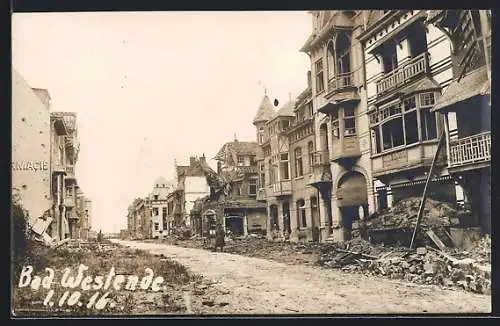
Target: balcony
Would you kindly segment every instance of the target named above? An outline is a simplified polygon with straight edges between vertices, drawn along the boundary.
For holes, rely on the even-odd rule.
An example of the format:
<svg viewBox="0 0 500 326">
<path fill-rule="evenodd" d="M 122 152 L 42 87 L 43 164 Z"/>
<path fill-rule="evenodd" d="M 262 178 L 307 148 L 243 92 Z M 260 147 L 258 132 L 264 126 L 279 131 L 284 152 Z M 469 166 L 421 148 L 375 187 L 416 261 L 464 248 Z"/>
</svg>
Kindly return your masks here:
<svg viewBox="0 0 500 326">
<path fill-rule="evenodd" d="M 356 135 L 344 136 L 342 139 L 334 140 L 332 145 L 333 153 L 331 160 L 338 163 L 342 164 L 351 161 L 360 157 L 361 155 L 359 144 L 359 139 Z"/>
<path fill-rule="evenodd" d="M 450 152 L 450 156 L 448 160 L 448 166 L 451 168 L 462 167 L 466 165 L 478 165 L 482 163 L 489 163 L 491 160 L 491 132 L 487 131 L 482 133 L 456 140 L 451 140 L 449 148 Z"/>
<path fill-rule="evenodd" d="M 284 181 L 279 181 L 273 184 L 268 186 L 266 194 L 269 196 L 277 197 L 280 196 L 287 196 L 292 195 L 292 191 L 291 180 L 282 180 Z"/>
<path fill-rule="evenodd" d="M 400 87 L 405 85 L 414 79 L 428 72 L 428 53 L 422 53 L 422 54 L 414 58 L 406 64 L 384 75 L 381 79 L 376 82 L 376 86 L 377 96 L 379 96 L 390 91 L 392 91 Z"/>
<path fill-rule="evenodd" d="M 373 176 L 380 179 L 384 183 L 383 177 L 393 174 L 406 171 L 417 168 L 423 168 L 427 169 L 431 164 L 439 142 L 436 140 L 413 144 L 405 147 L 400 147 L 389 150 L 380 154 L 376 154 L 372 156 L 373 168 Z M 438 164 L 444 163 L 442 159 L 438 158 Z"/>
<path fill-rule="evenodd" d="M 314 156 L 312 168 L 312 172 L 309 178 L 309 184 L 315 186 L 326 183 L 331 184 L 332 180 L 332 175 L 331 175 L 329 155 L 328 151 L 318 151 L 314 153 Z"/>
<path fill-rule="evenodd" d="M 360 99 L 357 93 L 357 89 L 355 85 L 355 78 L 353 72 L 349 72 L 335 75 L 334 77 L 330 78 L 328 82 L 327 93 L 325 97 L 328 101 L 340 102 L 345 101 L 356 101 Z"/>
</svg>

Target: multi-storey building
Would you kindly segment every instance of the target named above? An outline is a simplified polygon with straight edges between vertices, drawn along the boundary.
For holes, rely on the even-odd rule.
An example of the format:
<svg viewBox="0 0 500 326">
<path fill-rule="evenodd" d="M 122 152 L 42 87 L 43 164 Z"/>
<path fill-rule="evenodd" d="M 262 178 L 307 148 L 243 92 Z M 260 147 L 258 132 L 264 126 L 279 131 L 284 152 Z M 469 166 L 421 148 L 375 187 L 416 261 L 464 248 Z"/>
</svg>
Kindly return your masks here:
<svg viewBox="0 0 500 326">
<path fill-rule="evenodd" d="M 48 214 L 52 206 L 51 181 L 51 147 L 50 104 L 50 97 L 47 91 L 42 92 L 46 95 L 43 99 L 37 94 L 43 90 L 32 89 L 19 73 L 13 69 L 12 74 L 12 189 L 19 195 L 22 205 L 26 209 L 32 224 L 38 218 Z"/>
<path fill-rule="evenodd" d="M 78 225 L 78 230 L 79 238 L 87 240 L 89 237 L 89 231 L 91 230 L 92 220 L 92 201 L 83 194 L 80 190 L 77 195 L 77 214 L 79 218 Z"/>
<path fill-rule="evenodd" d="M 155 182 L 153 189 L 149 196 L 147 203 L 151 212 L 152 225 L 151 234 L 152 238 L 160 238 L 165 235 L 169 232 L 168 215 L 168 204 L 167 198 L 169 193 L 171 193 L 173 189 L 173 185 L 169 182 L 163 177 L 159 177 Z"/>
<path fill-rule="evenodd" d="M 279 234 L 288 233 L 292 241 L 311 240 L 316 241 L 348 239 L 355 222 L 406 197 L 421 196 L 430 166 L 436 156 L 436 166 L 428 188 L 428 196 L 451 202 L 462 202 L 464 189 L 472 206 L 482 205 L 482 211 L 475 208 L 479 215 L 488 216 L 490 147 L 489 88 L 490 71 L 489 62 L 490 29 L 488 12 L 477 11 L 373 10 L 338 10 L 312 12 L 313 31 L 301 50 L 309 55 L 311 62 L 308 87 L 297 99 L 295 104 L 288 103 L 276 112 L 266 94 L 253 121 L 257 131 L 257 138 L 264 154 L 259 163 L 260 179 L 257 199 L 267 203 L 269 219 L 268 234 L 275 228 Z M 446 137 L 446 150 L 438 152 L 440 137 Z M 470 105 L 482 107 L 472 114 L 465 108 Z"/>
<path fill-rule="evenodd" d="M 256 200 L 259 174 L 257 161 L 257 157 L 261 156 L 261 147 L 255 142 L 243 142 L 236 140 L 224 144 L 215 157 L 217 161 L 217 173 L 219 178 L 226 187 L 217 198 L 217 205 L 211 207 L 207 205 L 206 209 L 210 208 L 214 209 L 219 213 L 218 215 L 223 216 L 222 223 L 225 229 L 237 235 L 246 235 L 250 232 L 259 232 L 266 231 L 266 218 L 267 214 L 265 205 Z"/>
<path fill-rule="evenodd" d="M 472 224 L 481 225 L 484 231 L 491 232 L 491 104 L 490 100 L 491 78 L 491 12 L 487 10 L 433 10 L 428 13 L 426 26 L 430 30 L 438 30 L 449 43 L 451 50 L 451 60 L 453 71 L 453 81 L 445 90 L 443 94 L 436 102 L 431 111 L 444 115 L 444 124 L 446 143 L 447 165 L 449 172 L 465 191 L 467 201 L 470 205 L 473 216 Z"/>
</svg>

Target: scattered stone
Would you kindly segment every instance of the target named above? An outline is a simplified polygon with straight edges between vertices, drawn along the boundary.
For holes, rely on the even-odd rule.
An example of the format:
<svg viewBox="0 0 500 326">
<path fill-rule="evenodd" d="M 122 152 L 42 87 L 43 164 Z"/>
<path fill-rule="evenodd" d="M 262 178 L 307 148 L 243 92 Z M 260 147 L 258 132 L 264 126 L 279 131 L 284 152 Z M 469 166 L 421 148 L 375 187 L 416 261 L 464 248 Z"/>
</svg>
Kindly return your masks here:
<svg viewBox="0 0 500 326">
<path fill-rule="evenodd" d="M 418 247 L 417 250 L 417 254 L 421 255 L 425 255 L 427 252 L 427 248 L 423 247 Z"/>
</svg>

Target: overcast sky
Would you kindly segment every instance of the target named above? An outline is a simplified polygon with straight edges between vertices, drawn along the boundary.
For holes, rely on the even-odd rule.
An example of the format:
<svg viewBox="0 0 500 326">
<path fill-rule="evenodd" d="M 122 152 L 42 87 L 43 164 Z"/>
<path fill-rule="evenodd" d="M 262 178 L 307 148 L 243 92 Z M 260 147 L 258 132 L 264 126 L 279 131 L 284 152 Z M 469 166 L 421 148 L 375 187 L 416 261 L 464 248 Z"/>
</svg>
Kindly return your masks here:
<svg viewBox="0 0 500 326">
<path fill-rule="evenodd" d="M 307 86 L 306 74 L 310 67 L 307 55 L 298 51 L 311 32 L 311 18 L 306 12 L 149 12 L 133 13 L 104 12 L 100 13 L 42 13 L 12 14 L 12 54 L 13 66 L 32 87 L 49 89 L 52 99 L 52 111 L 75 111 L 77 116 L 81 148 L 76 170 L 78 182 L 82 189 L 93 202 L 93 229 L 112 232 L 126 227 L 127 208 L 134 198 L 148 195 L 156 178 L 163 175 L 168 179 L 174 179 L 174 158 L 180 163 L 188 163 L 190 155 L 205 155 L 211 159 L 225 142 L 233 140 L 235 132 L 240 141 L 254 141 L 256 137 L 252 120 L 263 96 L 265 86 L 271 99 L 278 98 L 283 105 L 288 99 L 290 91 L 294 98 Z"/>
</svg>

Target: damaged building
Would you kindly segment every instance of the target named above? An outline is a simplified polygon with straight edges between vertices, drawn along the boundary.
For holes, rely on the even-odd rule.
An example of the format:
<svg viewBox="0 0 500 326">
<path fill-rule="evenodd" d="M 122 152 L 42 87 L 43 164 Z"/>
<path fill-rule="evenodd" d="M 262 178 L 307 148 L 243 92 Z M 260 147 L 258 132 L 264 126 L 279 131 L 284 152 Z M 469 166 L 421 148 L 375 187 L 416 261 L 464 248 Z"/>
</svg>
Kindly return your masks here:
<svg viewBox="0 0 500 326">
<path fill-rule="evenodd" d="M 310 57 L 311 71 L 308 75 L 308 88 L 294 101 L 290 101 L 277 110 L 265 94 L 253 122 L 263 154 L 259 164 L 259 187 L 257 199 L 266 203 L 268 212 L 268 237 L 298 241 L 347 241 L 361 221 L 402 201 L 422 197 L 432 162 L 435 162 L 425 195 L 433 200 L 450 204 L 457 208 L 470 207 L 473 212 L 469 225 L 480 225 L 487 233 L 490 227 L 490 162 L 491 158 L 490 75 L 491 16 L 488 11 L 448 10 L 337 10 L 312 12 L 312 33 L 300 50 Z M 440 141 L 446 141 L 442 150 Z"/>
<path fill-rule="evenodd" d="M 197 200 L 192 210 L 192 215 L 196 216 L 197 224 L 196 232 L 206 234 L 210 227 L 210 223 L 221 223 L 226 232 L 239 236 L 245 236 L 251 233 L 266 233 L 267 224 L 266 219 L 266 205 L 256 200 L 257 194 L 259 173 L 257 159 L 261 154 L 261 150 L 257 142 L 243 142 L 236 140 L 224 144 L 214 158 L 217 162 L 217 173 L 209 175 L 208 178 L 211 190 L 210 194 Z"/>
<path fill-rule="evenodd" d="M 51 106 L 51 98 L 47 89 L 31 88 L 17 72 L 13 69 L 13 98 L 12 109 L 13 115 L 12 188 L 19 197 L 29 216 L 30 229 L 42 240 L 50 244 L 53 240 L 62 240 L 68 238 L 86 238 L 91 227 L 91 209 L 87 208 L 91 206 L 91 200 L 85 197 L 77 182 L 75 168 L 78 159 L 79 147 L 76 113 L 72 112 L 50 112 Z"/>
</svg>

